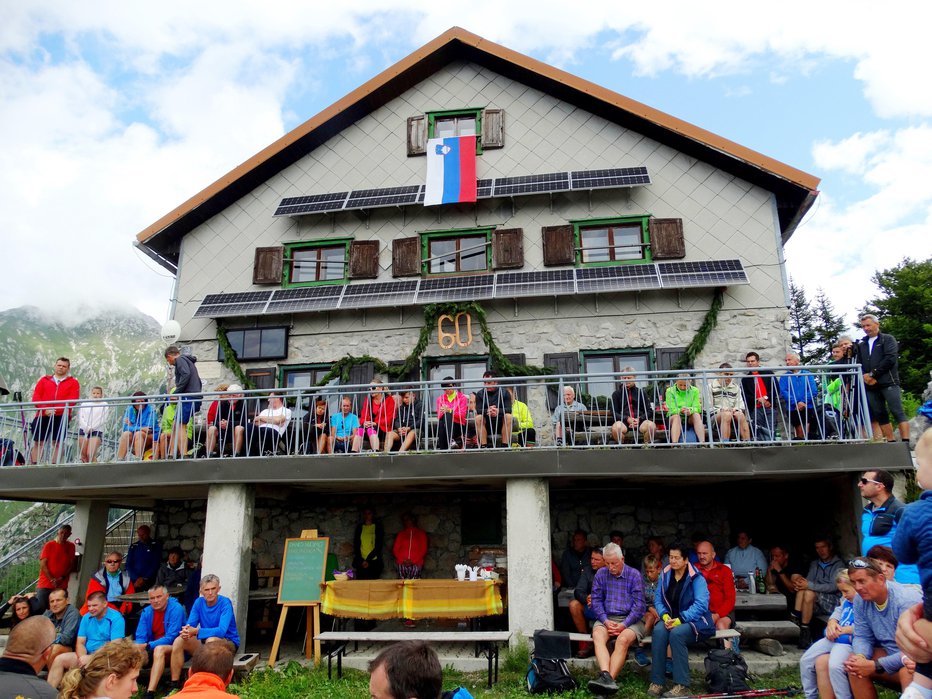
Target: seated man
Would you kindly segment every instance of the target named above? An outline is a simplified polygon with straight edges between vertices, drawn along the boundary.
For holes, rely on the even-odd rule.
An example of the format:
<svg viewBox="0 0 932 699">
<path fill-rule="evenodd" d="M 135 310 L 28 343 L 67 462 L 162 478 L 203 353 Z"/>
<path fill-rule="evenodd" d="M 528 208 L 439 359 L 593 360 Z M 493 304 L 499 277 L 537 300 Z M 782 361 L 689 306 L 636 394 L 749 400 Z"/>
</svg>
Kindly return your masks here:
<svg viewBox="0 0 932 699">
<path fill-rule="evenodd" d="M 530 444 L 536 444 L 536 432 L 532 416 L 526 403 L 517 399 L 514 386 L 509 386 L 507 390 L 511 398 L 512 404 L 513 425 L 512 428 L 512 446 L 517 446 L 526 447 Z"/>
<path fill-rule="evenodd" d="M 641 577 L 637 570 L 624 565 L 624 554 L 617 545 L 610 543 L 603 548 L 604 567 L 595 574 L 591 594 L 592 610 L 596 618 L 593 630 L 593 642 L 600 672 L 598 677 L 588 683 L 589 690 L 597 694 L 612 694 L 618 689 L 615 679 L 625 664 L 628 648 L 633 644 L 639 644 L 644 635 L 643 615 L 646 611 Z M 615 639 L 614 649 L 609 654 L 608 645 L 610 637 Z"/>
<path fill-rule="evenodd" d="M 624 373 L 621 377 L 622 384 L 613 393 L 611 397 L 613 414 L 615 421 L 611 428 L 613 437 L 618 444 L 622 444 L 629 430 L 634 437 L 635 442 L 649 443 L 653 442 L 656 425 L 650 418 L 650 407 L 645 392 L 637 386 L 633 368 L 625 366 Z"/>
<path fill-rule="evenodd" d="M 815 540 L 815 549 L 818 559 L 812 562 L 805 578 L 799 575 L 792 576 L 791 581 L 796 591 L 794 611 L 790 613 L 800 626 L 799 648 L 807 649 L 812 643 L 810 625 L 813 615 L 831 615 L 840 598 L 835 581 L 837 574 L 843 567 L 843 561 L 834 553 L 832 543 L 827 537 Z"/>
<path fill-rule="evenodd" d="M 151 667 L 149 682 L 144 699 L 154 699 L 154 695 L 162 676 L 166 663 L 166 658 L 171 656 L 173 642 L 179 635 L 185 620 L 184 608 L 177 600 L 169 595 L 167 588 L 163 585 L 155 585 L 148 590 L 149 605 L 143 609 L 135 634 L 135 644 L 144 652 Z"/>
<path fill-rule="evenodd" d="M 52 624 L 45 617 L 30 617 L 18 624 L 10 631 L 0 662 L 0 696 L 4 699 L 16 699 L 28 697 L 32 699 L 57 699 L 58 692 L 39 678 L 38 674 L 46 665 L 50 644 L 55 635 Z"/>
<path fill-rule="evenodd" d="M 590 555 L 590 567 L 583 570 L 573 592 L 573 598 L 569 603 L 569 612 L 577 632 L 582 633 L 588 633 L 588 622 L 597 620 L 591 606 L 591 592 L 593 579 L 597 571 L 604 567 L 604 561 L 601 549 L 593 548 Z M 579 651 L 576 657 L 581 659 L 591 657 L 594 653 L 591 643 L 583 641 L 579 645 Z"/>
<path fill-rule="evenodd" d="M 176 546 L 169 549 L 168 553 L 167 560 L 159 569 L 156 579 L 156 585 L 163 585 L 170 590 L 176 587 L 185 587 L 187 583 L 189 572 L 182 549 Z"/>
<path fill-rule="evenodd" d="M 675 444 L 680 442 L 684 427 L 692 427 L 699 442 L 704 442 L 705 433 L 702 418 L 702 410 L 700 392 L 698 388 L 690 385 L 690 378 L 685 375 L 677 376 L 675 383 L 666 390 L 665 397 L 670 443 Z"/>
<path fill-rule="evenodd" d="M 510 447 L 512 426 L 512 401 L 511 394 L 499 386 L 494 373 L 486 370 L 483 375 L 484 389 L 477 393 L 476 402 L 476 414 L 475 421 L 480 448 L 494 447 L 500 433 L 503 447 Z"/>
<path fill-rule="evenodd" d="M 738 434 L 740 441 L 750 441 L 750 432 L 746 407 L 740 384 L 734 380 L 732 365 L 726 362 L 721 364 L 719 368 L 724 370 L 720 378 L 716 378 L 709 382 L 708 387 L 709 395 L 708 406 L 718 426 L 721 442 L 727 442 L 731 441 L 733 427 L 737 427 Z"/>
<path fill-rule="evenodd" d="M 810 438 L 817 439 L 821 437 L 815 409 L 815 398 L 818 394 L 818 388 L 814 376 L 808 370 L 795 368 L 800 366 L 800 356 L 794 352 L 788 352 L 785 357 L 786 365 L 794 368 L 779 378 L 778 383 L 780 396 L 794 432 L 795 438 L 799 440 Z"/>
<path fill-rule="evenodd" d="M 913 674 L 903 667 L 903 655 L 896 643 L 895 635 L 899 616 L 922 599 L 921 589 L 912 585 L 902 585 L 893 581 L 888 581 L 878 567 L 869 558 L 859 557 L 849 561 L 848 572 L 850 581 L 858 595 L 853 599 L 854 613 L 854 633 L 852 641 L 852 654 L 843 661 L 829 659 L 829 677 L 837 699 L 846 699 L 850 697 L 876 697 L 875 680 L 894 686 L 899 690 L 906 689 Z"/>
<path fill-rule="evenodd" d="M 737 580 L 737 587 L 744 590 L 748 588 L 748 574 L 755 574 L 759 569 L 763 574 L 767 569 L 766 560 L 762 551 L 758 548 L 752 545 L 752 539 L 748 531 L 742 530 L 737 533 L 736 541 L 737 545 L 726 552 L 724 560 L 725 565 L 730 566 Z"/>
<path fill-rule="evenodd" d="M 467 414 L 469 409 L 469 398 L 457 390 L 453 377 L 447 375 L 441 383 L 442 392 L 436 401 L 436 406 L 438 422 L 437 442 L 436 449 L 441 450 L 465 448 Z"/>
<path fill-rule="evenodd" d="M 57 656 L 67 652 L 72 652 L 75 648 L 78 631 L 81 620 L 81 615 L 75 607 L 69 604 L 68 589 L 59 589 L 51 592 L 49 596 L 49 609 L 44 615 L 51 620 L 55 628 L 56 635 L 49 652 L 48 661 L 49 667 Z"/>
<path fill-rule="evenodd" d="M 273 392 L 269 394 L 267 408 L 259 413 L 253 420 L 253 429 L 250 446 L 250 454 L 259 455 L 271 456 L 276 454 L 280 443 L 288 428 L 293 411 L 284 406 L 282 398 L 278 393 Z"/>
<path fill-rule="evenodd" d="M 551 417 L 555 443 L 558 447 L 564 445 L 564 433 L 569 444 L 575 444 L 575 433 L 584 428 L 584 421 L 579 413 L 586 410 L 586 406 L 575 399 L 575 391 L 573 387 L 568 385 L 563 387 L 563 400 L 554 410 Z"/>
<path fill-rule="evenodd" d="M 120 596 L 135 593 L 134 583 L 126 570 L 120 570 L 124 559 L 119 551 L 112 551 L 105 556 L 104 565 L 90 578 L 85 599 L 89 599 L 91 594 L 98 591 L 103 592 L 110 607 L 117 611 L 122 615 L 126 615 L 132 611 L 132 603 L 119 600 Z M 87 601 L 80 610 L 83 615 L 88 611 Z"/>
<path fill-rule="evenodd" d="M 142 460 L 146 450 L 153 447 L 157 448 L 161 429 L 159 416 L 155 408 L 147 401 L 145 392 L 137 391 L 133 394 L 133 401 L 126 407 L 122 420 L 122 431 L 118 445 L 117 460 L 125 460 L 131 445 L 132 453 L 137 459 Z"/>
<path fill-rule="evenodd" d="M 330 416 L 330 431 L 329 442 L 332 453 L 350 453 L 352 449 L 354 436 L 359 426 L 359 419 L 352 411 L 352 399 L 348 396 L 344 396 L 341 400 L 341 411 Z"/>
<path fill-rule="evenodd" d="M 775 421 L 775 414 L 773 404 L 778 393 L 775 377 L 768 371 L 760 371 L 760 356 L 757 352 L 749 351 L 746 355 L 745 361 L 748 373 L 741 380 L 744 400 L 756 441 L 772 441 L 774 437 Z"/>
<path fill-rule="evenodd" d="M 229 641 L 238 650 L 240 640 L 237 629 L 233 606 L 229 598 L 220 595 L 220 579 L 215 575 L 209 574 L 202 577 L 200 583 L 200 597 L 195 601 L 187 621 L 172 644 L 171 659 L 171 687 L 178 690 L 181 686 L 181 675 L 185 659 L 185 653 L 193 654 L 202 644 Z"/>
<path fill-rule="evenodd" d="M 715 549 L 711 542 L 703 541 L 696 545 L 696 552 L 698 559 L 698 569 L 705 579 L 709 592 L 709 609 L 712 615 L 712 620 L 717 630 L 733 628 L 735 623 L 735 612 L 736 592 L 734 575 L 731 568 L 715 560 Z"/>
<path fill-rule="evenodd" d="M 243 455 L 249 419 L 246 403 L 242 394 L 243 388 L 237 384 L 231 384 L 227 390 L 227 394 L 220 400 L 214 421 L 208 428 L 206 444 L 207 453 L 209 457 L 219 456 L 230 448 L 234 456 Z"/>
<path fill-rule="evenodd" d="M 582 574 L 590 566 L 591 550 L 588 544 L 588 535 L 585 530 L 577 529 L 573 534 L 569 545 L 562 555 L 559 568 L 563 589 L 574 590 Z"/>
<path fill-rule="evenodd" d="M 791 556 L 785 546 L 773 546 L 770 551 L 770 564 L 765 579 L 766 588 L 769 593 L 781 593 L 787 598 L 787 610 L 794 610 L 796 591 L 792 581 L 793 575 L 805 576 L 807 572 L 804 563 Z"/>
<path fill-rule="evenodd" d="M 57 689 L 65 672 L 76 667 L 83 667 L 94 652 L 110 641 L 122 638 L 125 634 L 125 623 L 121 614 L 108 606 L 106 596 L 101 590 L 90 593 L 87 602 L 88 612 L 82 618 L 78 629 L 75 650 L 58 655 L 49 670 L 47 682 Z"/>
<path fill-rule="evenodd" d="M 401 397 L 401 401 L 397 409 L 392 429 L 387 435 L 385 441 L 385 451 L 390 452 L 397 444 L 399 452 L 405 452 L 417 448 L 417 440 L 423 432 L 424 417 L 423 408 L 414 391 L 404 391 Z"/>
</svg>

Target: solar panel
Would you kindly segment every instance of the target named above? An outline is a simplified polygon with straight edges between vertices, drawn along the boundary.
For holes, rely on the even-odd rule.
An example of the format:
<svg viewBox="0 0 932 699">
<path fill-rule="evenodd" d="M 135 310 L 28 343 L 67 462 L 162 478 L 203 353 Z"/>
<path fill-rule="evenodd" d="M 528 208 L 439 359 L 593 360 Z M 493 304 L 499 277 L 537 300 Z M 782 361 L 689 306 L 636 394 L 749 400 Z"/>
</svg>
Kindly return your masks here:
<svg viewBox="0 0 932 699">
<path fill-rule="evenodd" d="M 272 295 L 271 291 L 210 294 L 206 295 L 193 316 L 210 318 L 234 316 L 261 313 Z"/>
<path fill-rule="evenodd" d="M 600 188 L 611 188 L 626 187 L 650 184 L 651 181 L 646 167 L 640 167 L 591 170 L 585 171 L 575 171 L 570 174 L 572 190 L 586 190 Z"/>
<path fill-rule="evenodd" d="M 495 298 L 509 298 L 573 294 L 575 290 L 574 269 L 561 269 L 532 272 L 503 272 L 497 274 L 495 293 Z"/>
<path fill-rule="evenodd" d="M 491 198 L 494 181 L 493 179 L 479 179 L 477 182 L 477 198 Z"/>
<path fill-rule="evenodd" d="M 724 286 L 739 284 L 749 284 L 749 278 L 740 260 L 710 260 L 706 261 L 662 263 L 657 264 L 662 287 L 671 288 Z"/>
<path fill-rule="evenodd" d="M 633 291 L 660 288 L 660 283 L 655 266 L 651 264 L 636 264 L 634 265 L 610 266 L 579 268 L 576 271 L 578 293 L 595 293 L 619 291 Z"/>
<path fill-rule="evenodd" d="M 422 279 L 415 300 L 416 304 L 424 304 L 442 301 L 455 301 L 489 299 L 493 298 L 493 290 L 494 274 L 489 274 L 474 275 L 453 277 L 435 277 Z"/>
<path fill-rule="evenodd" d="M 497 197 L 503 196 L 526 195 L 569 190 L 569 172 L 557 172 L 543 174 L 501 178 L 496 178 L 494 182 L 493 195 Z"/>
<path fill-rule="evenodd" d="M 319 311 L 332 310 L 338 307 L 345 285 L 337 284 L 276 290 L 267 308 L 266 313 L 285 313 L 307 311 Z"/>
<path fill-rule="evenodd" d="M 323 194 L 284 198 L 273 216 L 287 216 L 311 213 L 318 213 L 343 210 L 349 192 L 336 192 Z"/>
<path fill-rule="evenodd" d="M 399 281 L 353 284 L 346 287 L 340 303 L 340 309 L 348 309 L 374 307 L 409 306 L 413 304 L 420 279 Z"/>
<path fill-rule="evenodd" d="M 412 205 L 417 203 L 421 185 L 403 186 L 375 189 L 355 190 L 351 192 L 346 204 L 346 209 L 358 209 L 382 207 L 396 205 Z"/>
</svg>

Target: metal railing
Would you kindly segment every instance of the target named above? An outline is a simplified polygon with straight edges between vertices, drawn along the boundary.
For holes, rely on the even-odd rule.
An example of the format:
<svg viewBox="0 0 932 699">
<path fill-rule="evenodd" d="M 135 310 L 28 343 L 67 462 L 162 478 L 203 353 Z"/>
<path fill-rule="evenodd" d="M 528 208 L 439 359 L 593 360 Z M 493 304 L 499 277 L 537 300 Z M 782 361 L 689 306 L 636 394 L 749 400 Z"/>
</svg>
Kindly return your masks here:
<svg viewBox="0 0 932 699">
<path fill-rule="evenodd" d="M 208 392 L 195 396 L 160 395 L 38 404 L 8 404 L 0 406 L 0 450 L 7 449 L 2 463 L 65 463 L 129 461 L 145 459 L 337 454 L 391 450 L 411 451 L 468 449 L 488 445 L 514 448 L 675 447 L 685 444 L 710 447 L 782 444 L 793 442 L 860 442 L 870 439 L 871 433 L 861 368 L 856 365 L 821 365 L 817 366 L 759 368 L 760 376 L 743 369 L 702 369 L 683 371 L 640 371 L 505 378 L 484 386 L 482 379 L 452 382 L 457 393 L 441 401 L 446 389 L 437 381 L 247 391 L 236 394 Z"/>
</svg>

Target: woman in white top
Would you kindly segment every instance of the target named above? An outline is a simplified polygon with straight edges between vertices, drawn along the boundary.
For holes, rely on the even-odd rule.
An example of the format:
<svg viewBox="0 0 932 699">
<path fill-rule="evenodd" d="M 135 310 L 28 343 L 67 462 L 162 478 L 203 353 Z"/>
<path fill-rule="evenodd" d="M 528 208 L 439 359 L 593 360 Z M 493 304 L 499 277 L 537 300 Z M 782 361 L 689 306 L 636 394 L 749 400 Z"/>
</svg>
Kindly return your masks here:
<svg viewBox="0 0 932 699">
<path fill-rule="evenodd" d="M 96 462 L 109 410 L 108 404 L 103 400 L 103 389 L 96 385 L 91 391 L 92 400 L 81 404 L 77 409 L 79 433 L 78 440 L 81 461 L 85 463 Z"/>
</svg>

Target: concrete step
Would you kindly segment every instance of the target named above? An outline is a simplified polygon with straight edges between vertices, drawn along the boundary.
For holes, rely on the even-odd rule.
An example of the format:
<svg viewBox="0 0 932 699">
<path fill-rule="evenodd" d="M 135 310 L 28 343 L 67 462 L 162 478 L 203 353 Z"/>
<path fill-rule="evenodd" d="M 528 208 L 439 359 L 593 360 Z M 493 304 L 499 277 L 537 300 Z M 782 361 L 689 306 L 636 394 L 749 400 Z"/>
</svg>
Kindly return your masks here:
<svg viewBox="0 0 932 699">
<path fill-rule="evenodd" d="M 798 639 L 799 635 L 799 628 L 794 622 L 787 620 L 774 620 L 770 621 L 738 621 L 737 626 L 741 634 L 742 641 L 764 638 L 789 639 Z"/>
</svg>

